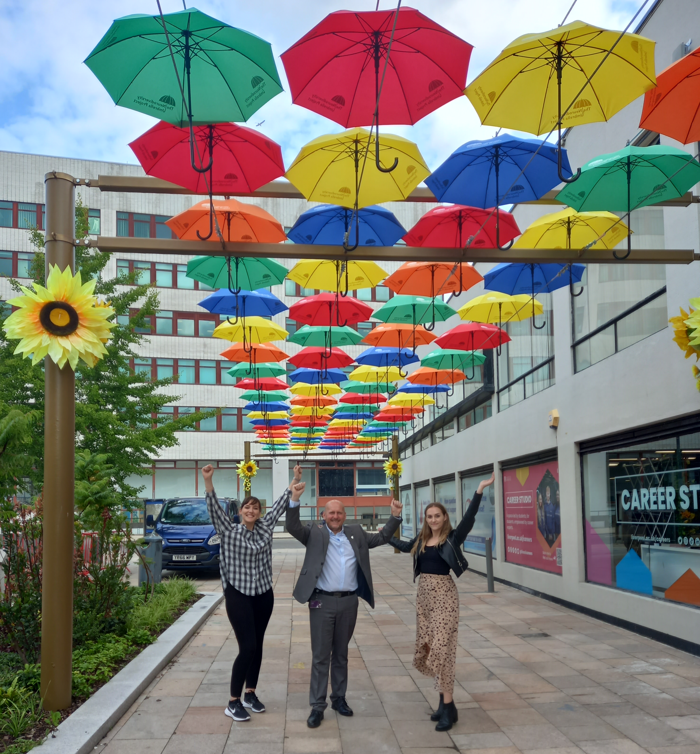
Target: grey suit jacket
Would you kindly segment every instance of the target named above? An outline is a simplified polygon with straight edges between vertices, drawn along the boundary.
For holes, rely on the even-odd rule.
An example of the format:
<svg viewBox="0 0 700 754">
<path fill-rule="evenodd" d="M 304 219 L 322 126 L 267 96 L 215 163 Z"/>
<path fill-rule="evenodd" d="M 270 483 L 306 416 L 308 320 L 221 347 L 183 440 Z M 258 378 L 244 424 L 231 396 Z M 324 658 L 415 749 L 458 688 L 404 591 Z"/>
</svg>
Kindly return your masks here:
<svg viewBox="0 0 700 754">
<path fill-rule="evenodd" d="M 288 507 L 286 515 L 286 530 L 306 547 L 305 559 L 293 593 L 294 597 L 302 604 L 310 600 L 322 571 L 330 538 L 326 525 L 302 524 L 300 520 L 300 506 Z M 364 599 L 374 608 L 374 598 L 369 553 L 369 549 L 387 544 L 403 519 L 392 516 L 380 532 L 373 534 L 368 533 L 359 525 L 348 525 L 343 528 L 350 542 L 358 562 L 358 595 Z"/>
</svg>

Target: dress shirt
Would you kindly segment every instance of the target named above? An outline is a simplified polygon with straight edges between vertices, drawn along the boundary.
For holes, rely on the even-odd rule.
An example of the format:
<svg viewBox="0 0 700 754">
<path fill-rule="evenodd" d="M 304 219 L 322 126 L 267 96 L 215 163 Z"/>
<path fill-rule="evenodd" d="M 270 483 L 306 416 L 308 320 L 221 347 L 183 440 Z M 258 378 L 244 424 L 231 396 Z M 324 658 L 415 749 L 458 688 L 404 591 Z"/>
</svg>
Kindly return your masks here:
<svg viewBox="0 0 700 754">
<path fill-rule="evenodd" d="M 357 572 L 358 563 L 352 545 L 342 529 L 336 535 L 328 528 L 329 538 L 329 543 L 323 568 L 317 582 L 317 588 L 326 591 L 354 591 L 358 589 Z M 290 508 L 300 504 L 290 500 Z"/>
</svg>

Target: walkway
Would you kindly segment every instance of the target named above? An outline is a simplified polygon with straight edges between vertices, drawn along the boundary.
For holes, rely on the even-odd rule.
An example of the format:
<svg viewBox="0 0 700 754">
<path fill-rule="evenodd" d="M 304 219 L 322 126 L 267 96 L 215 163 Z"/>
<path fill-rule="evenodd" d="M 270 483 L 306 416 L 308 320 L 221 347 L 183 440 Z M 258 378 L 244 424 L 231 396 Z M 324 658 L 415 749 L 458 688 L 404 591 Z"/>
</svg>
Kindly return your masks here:
<svg viewBox="0 0 700 754">
<path fill-rule="evenodd" d="M 461 604 L 456 697 L 460 720 L 449 733 L 437 733 L 426 715 L 436 698 L 431 679 L 419 675 L 411 666 L 415 625 L 415 593 L 409 560 L 384 547 L 371 555 L 378 604 L 372 612 L 362 605 L 352 646 L 348 700 L 356 715 L 346 719 L 329 710 L 319 730 L 307 729 L 310 654 L 308 608 L 293 601 L 291 591 L 304 554 L 297 550 L 275 550 L 274 559 L 276 605 L 267 636 L 259 694 L 269 710 L 246 723 L 234 723 L 223 714 L 236 644 L 222 605 L 193 640 L 96 749 L 97 754 L 309 754 L 321 753 L 372 754 L 446 754 L 456 750 L 477 754 L 700 754 L 700 659 L 498 584 L 496 594 L 485 593 L 485 579 L 469 572 L 458 580 Z M 219 582 L 207 581 L 206 589 L 221 589 Z"/>
</svg>

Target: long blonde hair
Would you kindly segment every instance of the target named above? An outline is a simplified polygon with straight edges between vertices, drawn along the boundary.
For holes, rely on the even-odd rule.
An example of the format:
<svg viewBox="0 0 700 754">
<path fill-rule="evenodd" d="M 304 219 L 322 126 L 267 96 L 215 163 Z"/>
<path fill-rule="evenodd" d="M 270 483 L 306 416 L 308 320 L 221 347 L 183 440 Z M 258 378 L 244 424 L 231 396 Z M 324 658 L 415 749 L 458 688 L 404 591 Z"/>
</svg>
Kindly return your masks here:
<svg viewBox="0 0 700 754">
<path fill-rule="evenodd" d="M 411 551 L 412 554 L 419 554 L 424 552 L 427 542 L 432 538 L 433 533 L 427 521 L 427 513 L 431 508 L 436 507 L 442 512 L 445 517 L 442 528 L 440 532 L 438 546 L 442 545 L 446 540 L 453 527 L 452 527 L 447 509 L 441 503 L 433 502 L 428 505 L 424 512 L 424 520 L 422 528 L 417 538 Z"/>
</svg>

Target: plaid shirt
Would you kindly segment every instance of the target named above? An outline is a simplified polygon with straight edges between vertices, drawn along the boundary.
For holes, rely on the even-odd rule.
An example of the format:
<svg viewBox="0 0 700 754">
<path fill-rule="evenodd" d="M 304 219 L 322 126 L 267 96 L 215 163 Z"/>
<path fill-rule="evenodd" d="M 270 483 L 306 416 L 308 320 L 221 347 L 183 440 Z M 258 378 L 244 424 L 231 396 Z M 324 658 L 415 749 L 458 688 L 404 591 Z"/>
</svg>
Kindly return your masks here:
<svg viewBox="0 0 700 754">
<path fill-rule="evenodd" d="M 215 491 L 206 493 L 207 508 L 214 527 L 221 540 L 220 547 L 220 569 L 223 589 L 228 583 L 242 593 L 251 596 L 262 594 L 272 588 L 272 537 L 275 524 L 286 509 L 292 493 L 287 489 L 264 516 L 257 520 L 252 531 L 243 524 L 238 524 L 231 521 L 218 501 Z"/>
</svg>

